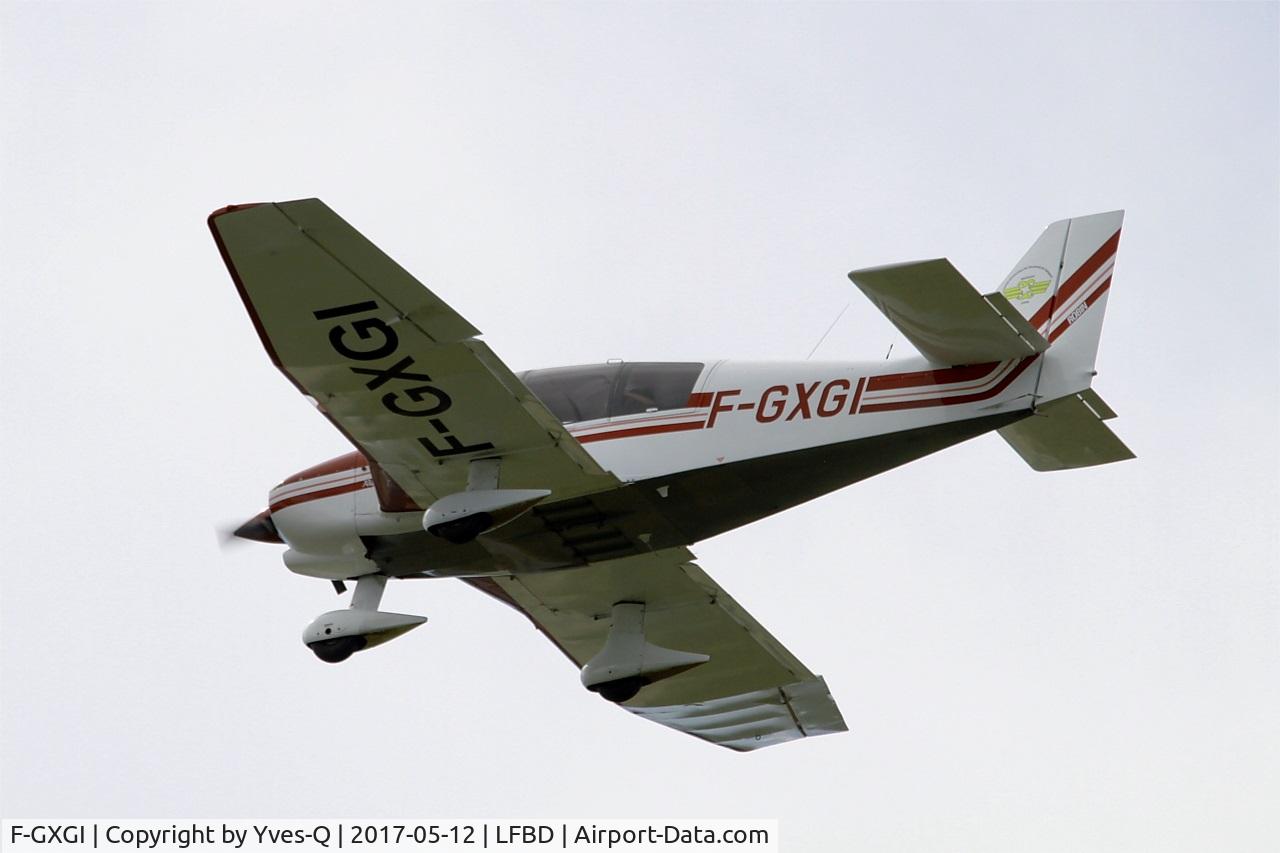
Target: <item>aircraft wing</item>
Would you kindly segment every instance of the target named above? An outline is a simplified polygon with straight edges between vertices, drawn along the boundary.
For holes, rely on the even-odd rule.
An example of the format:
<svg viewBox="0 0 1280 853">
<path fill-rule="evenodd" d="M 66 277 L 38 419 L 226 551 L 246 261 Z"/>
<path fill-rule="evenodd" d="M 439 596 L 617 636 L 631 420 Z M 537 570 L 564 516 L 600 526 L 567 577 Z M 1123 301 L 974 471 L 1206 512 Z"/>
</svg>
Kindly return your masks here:
<svg viewBox="0 0 1280 853">
<path fill-rule="evenodd" d="M 466 487 L 470 460 L 500 456 L 503 488 L 546 488 L 558 499 L 617 486 L 617 479 L 603 470 L 487 346 L 476 339 L 479 331 L 316 198 L 291 202 L 227 207 L 210 215 L 209 226 L 265 348 L 278 368 L 372 461 L 420 508 Z M 387 506 L 395 490 L 379 485 L 384 509 L 414 509 L 411 505 Z"/>
<path fill-rule="evenodd" d="M 847 727 L 822 678 L 813 674 L 697 565 L 686 548 L 672 548 L 560 571 L 464 579 L 471 584 L 521 611 L 580 668 L 601 650 L 609 634 L 611 607 L 619 601 L 645 602 L 644 631 L 646 641 L 666 648 L 709 655 L 709 661 L 647 685 L 621 706 L 634 714 L 734 750 L 747 751 L 803 737 L 845 731 Z"/>
</svg>

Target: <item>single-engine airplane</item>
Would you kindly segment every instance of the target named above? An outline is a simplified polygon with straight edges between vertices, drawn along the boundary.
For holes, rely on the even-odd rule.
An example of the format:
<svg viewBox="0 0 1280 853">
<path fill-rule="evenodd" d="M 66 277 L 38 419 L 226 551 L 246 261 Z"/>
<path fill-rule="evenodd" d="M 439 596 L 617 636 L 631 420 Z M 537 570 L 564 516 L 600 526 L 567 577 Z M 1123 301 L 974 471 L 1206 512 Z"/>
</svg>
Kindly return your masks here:
<svg viewBox="0 0 1280 853">
<path fill-rule="evenodd" d="M 740 752 L 847 728 L 827 687 L 694 562 L 687 546 L 987 432 L 996 431 L 1036 471 L 1076 468 L 1133 458 L 1104 422 L 1115 414 L 1090 387 L 1123 216 L 1120 210 L 1050 224 L 994 292 L 982 295 L 945 258 L 857 270 L 848 275 L 921 354 L 906 360 L 752 363 L 731 361 L 607 363 L 512 372 L 481 339 L 477 329 L 317 199 L 225 207 L 209 216 L 209 227 L 271 361 L 354 444 L 354 451 L 291 476 L 270 491 L 268 508 L 235 531 L 241 538 L 285 544 L 284 563 L 297 574 L 356 585 L 348 608 L 322 614 L 304 630 L 303 641 L 323 661 L 338 662 L 418 627 L 426 618 L 377 609 L 390 578 L 456 577 L 523 613 L 578 667 L 582 685 L 639 716 Z"/>
</svg>

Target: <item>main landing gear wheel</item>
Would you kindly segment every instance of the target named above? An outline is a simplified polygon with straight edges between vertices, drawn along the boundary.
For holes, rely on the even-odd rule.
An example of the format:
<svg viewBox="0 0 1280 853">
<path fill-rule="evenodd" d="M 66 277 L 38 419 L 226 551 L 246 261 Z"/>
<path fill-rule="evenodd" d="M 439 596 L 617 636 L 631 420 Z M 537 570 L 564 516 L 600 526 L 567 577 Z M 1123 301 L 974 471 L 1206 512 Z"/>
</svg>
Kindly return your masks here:
<svg viewBox="0 0 1280 853">
<path fill-rule="evenodd" d="M 623 703 L 636 696 L 640 689 L 650 682 L 647 678 L 640 676 L 634 676 L 603 683 L 589 688 L 607 700 L 614 703 Z"/>
<path fill-rule="evenodd" d="M 483 512 L 447 522 L 432 527 L 429 532 L 453 544 L 460 545 L 473 541 L 479 534 L 490 528 L 493 524 L 493 517 L 488 512 Z"/>
</svg>

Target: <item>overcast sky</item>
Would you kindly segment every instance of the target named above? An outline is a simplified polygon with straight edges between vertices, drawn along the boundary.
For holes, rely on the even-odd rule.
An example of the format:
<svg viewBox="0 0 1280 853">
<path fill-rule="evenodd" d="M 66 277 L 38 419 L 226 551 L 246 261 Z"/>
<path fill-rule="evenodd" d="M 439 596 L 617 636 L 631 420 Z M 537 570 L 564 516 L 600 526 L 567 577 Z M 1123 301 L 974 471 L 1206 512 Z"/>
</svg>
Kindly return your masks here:
<svg viewBox="0 0 1280 853">
<path fill-rule="evenodd" d="M 1023 851 L 1274 850 L 1280 844 L 1278 418 L 1278 8 L 1276 4 L 1042 5 L 559 4 L 555 5 L 3 3 L 2 444 L 4 453 L 0 814 L 7 817 L 778 817 L 785 850 Z M 336 668 L 316 662 L 298 638 L 314 615 L 342 604 L 326 583 L 291 575 L 268 545 L 220 553 L 210 528 L 255 514 L 280 478 L 349 448 L 267 361 L 209 236 L 204 217 L 226 203 L 320 197 L 465 315 L 514 369 L 607 359 L 802 359 L 845 305 L 818 358 L 875 358 L 911 350 L 844 276 L 855 267 L 946 255 L 982 290 L 996 286 L 1048 221 L 1120 207 L 1128 209 L 1094 386 L 1121 415 L 1112 425 L 1139 459 L 1102 468 L 1038 475 L 991 435 L 694 547 L 702 566 L 830 685 L 851 731 L 740 756 L 640 721 L 584 692 L 573 669 L 522 617 L 455 581 L 394 582 L 384 608 L 430 616 L 427 627 Z"/>
</svg>

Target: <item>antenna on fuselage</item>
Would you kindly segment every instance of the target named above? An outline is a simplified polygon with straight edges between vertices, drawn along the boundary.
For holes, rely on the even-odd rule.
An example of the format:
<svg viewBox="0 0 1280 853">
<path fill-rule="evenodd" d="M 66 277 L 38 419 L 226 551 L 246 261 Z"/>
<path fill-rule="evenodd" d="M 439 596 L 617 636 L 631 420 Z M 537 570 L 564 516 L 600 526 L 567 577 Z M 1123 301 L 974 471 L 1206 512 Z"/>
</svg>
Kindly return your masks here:
<svg viewBox="0 0 1280 853">
<path fill-rule="evenodd" d="M 838 321 L 843 315 L 851 303 L 847 303 L 836 316 L 806 357 L 806 361 L 810 359 L 835 326 Z"/>
<path fill-rule="evenodd" d="M 895 343 L 891 342 L 885 357 L 885 360 L 888 360 L 890 357 L 894 344 Z"/>
</svg>

